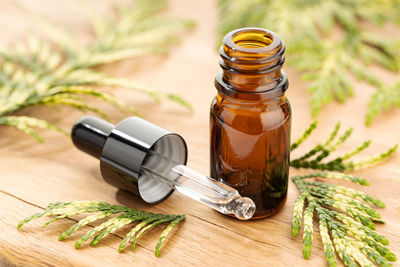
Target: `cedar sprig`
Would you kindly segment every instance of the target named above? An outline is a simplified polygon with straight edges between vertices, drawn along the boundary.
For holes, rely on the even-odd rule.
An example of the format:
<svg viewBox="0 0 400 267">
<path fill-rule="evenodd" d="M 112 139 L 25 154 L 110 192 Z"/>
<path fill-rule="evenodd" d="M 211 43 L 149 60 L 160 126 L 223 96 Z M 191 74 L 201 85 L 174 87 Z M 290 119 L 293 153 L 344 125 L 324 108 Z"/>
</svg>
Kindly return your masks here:
<svg viewBox="0 0 400 267">
<path fill-rule="evenodd" d="M 397 144 L 390 148 L 384 152 L 378 154 L 365 157 L 358 159 L 351 159 L 356 155 L 367 148 L 372 144 L 370 140 L 364 142 L 358 146 L 346 153 L 324 162 L 322 161 L 326 158 L 348 139 L 353 131 L 352 127 L 343 132 L 343 134 L 339 134 L 341 124 L 337 123 L 328 137 L 325 141 L 315 146 L 310 150 L 299 157 L 291 160 L 290 165 L 296 168 L 304 168 L 324 170 L 335 171 L 350 171 L 369 167 L 387 159 L 397 150 Z M 291 151 L 293 151 L 309 137 L 317 126 L 317 122 L 315 120 L 297 141 L 291 144 Z M 317 175 L 321 175 L 325 178 L 337 178 L 340 176 L 348 177 L 347 180 L 355 179 L 349 175 L 325 172 L 316 174 Z"/>
<path fill-rule="evenodd" d="M 366 117 L 366 125 L 370 125 L 375 117 L 379 115 L 383 111 L 388 110 L 392 108 L 400 108 L 400 78 L 391 86 L 381 86 L 371 97 L 369 104 L 369 108 Z"/>
<path fill-rule="evenodd" d="M 380 90 L 370 99 L 369 109 L 366 119 L 366 125 L 370 124 L 375 116 L 387 108 L 399 106 L 400 98 L 397 83 L 393 86 L 386 86 L 383 80 L 374 75 L 367 67 L 373 63 L 395 73 L 400 67 L 399 39 L 383 37 L 373 26 L 381 26 L 389 21 L 400 27 L 400 0 L 376 1 L 333 1 L 317 0 L 313 1 L 293 0 L 284 1 L 276 0 L 219 0 L 218 4 L 220 16 L 220 21 L 218 29 L 219 41 L 229 31 L 242 27 L 261 27 L 269 29 L 279 34 L 286 44 L 288 62 L 304 73 L 303 78 L 310 82 L 308 91 L 311 95 L 310 103 L 312 116 L 316 116 L 324 106 L 335 100 L 339 102 L 345 102 L 347 98 L 353 96 L 353 83 L 348 76 L 353 76 L 358 80 L 371 84 Z"/>
<path fill-rule="evenodd" d="M 364 178 L 350 179 L 341 173 L 329 173 L 323 172 L 318 174 L 306 175 L 292 177 L 292 180 L 296 185 L 299 190 L 299 195 L 294 204 L 294 208 L 291 231 L 293 237 L 297 236 L 300 231 L 302 218 L 304 216 L 303 237 L 303 256 L 307 259 L 311 256 L 313 229 L 313 220 L 318 221 L 322 241 L 328 266 L 336 266 L 336 260 L 335 249 L 340 258 L 346 266 L 372 266 L 375 264 L 379 266 L 392 266 L 391 262 L 396 261 L 396 255 L 386 247 L 389 243 L 388 239 L 375 231 L 375 223 L 383 223 L 380 214 L 371 206 L 380 207 L 384 207 L 384 203 L 372 196 L 364 192 L 342 186 L 327 183 L 319 181 L 309 181 L 308 178 L 324 178 L 328 177 L 346 180 L 362 185 L 370 184 Z"/>
<path fill-rule="evenodd" d="M 92 238 L 90 245 L 94 247 L 104 238 L 108 235 L 127 226 L 139 222 L 135 226 L 125 237 L 119 247 L 118 251 L 122 252 L 132 238 L 133 240 L 131 248 L 133 251 L 138 240 L 145 232 L 154 229 L 157 225 L 169 223 L 168 225 L 162 232 L 156 246 L 155 255 L 159 256 L 161 248 L 168 233 L 178 224 L 186 218 L 185 214 L 173 215 L 156 214 L 118 205 L 112 205 L 104 202 L 90 201 L 74 201 L 72 202 L 55 202 L 49 204 L 45 211 L 38 213 L 26 218 L 17 225 L 18 230 L 25 224 L 32 220 L 47 216 L 56 216 L 43 225 L 44 227 L 53 222 L 60 219 L 84 213 L 89 213 L 98 212 L 82 219 L 65 231 L 59 235 L 58 240 L 63 240 L 82 227 L 101 219 L 108 218 L 108 220 L 95 227 L 90 230 L 75 242 L 75 248 L 78 248 L 91 238 Z M 111 218 L 112 214 L 116 216 Z"/>
<path fill-rule="evenodd" d="M 392 266 L 391 262 L 396 261 L 396 256 L 386 247 L 389 243 L 388 239 L 375 231 L 377 223 L 384 223 L 378 211 L 374 207 L 385 208 L 384 202 L 364 192 L 338 185 L 323 182 L 319 179 L 334 179 L 348 181 L 365 186 L 369 185 L 368 180 L 354 175 L 347 174 L 342 172 L 368 167 L 372 165 L 385 160 L 395 152 L 397 145 L 380 154 L 355 160 L 348 160 L 369 146 L 372 141 L 367 141 L 352 150 L 325 163 L 321 161 L 327 157 L 349 138 L 352 132 L 352 127 L 340 134 L 340 123 L 337 123 L 327 139 L 323 142 L 317 145 L 300 157 L 291 161 L 291 166 L 298 168 L 305 168 L 325 170 L 329 170 L 291 177 L 299 190 L 299 194 L 294 204 L 291 233 L 294 238 L 300 231 L 303 218 L 303 255 L 307 260 L 311 254 L 313 235 L 313 221 L 318 221 L 320 233 L 328 265 L 336 267 L 336 256 L 335 251 L 346 266 L 371 266 L 375 264 L 381 266 Z M 310 136 L 317 126 L 317 122 L 315 120 L 291 146 L 291 151 L 295 150 Z"/>
<path fill-rule="evenodd" d="M 165 1 L 155 0 L 138 0 L 132 5 L 115 7 L 115 14 L 108 16 L 93 13 L 87 9 L 88 16 L 95 34 L 89 43 L 80 43 L 78 38 L 71 32 L 28 11 L 40 25 L 51 41 L 46 41 L 33 36 L 25 42 L 17 42 L 8 48 L 0 48 L 0 56 L 2 60 L 0 64 L 0 125 L 8 125 L 13 126 L 31 135 L 41 142 L 44 141 L 33 128 L 42 128 L 63 131 L 57 127 L 43 120 L 28 116 L 19 116 L 14 113 L 27 107 L 38 105 L 67 105 L 83 111 L 93 111 L 108 120 L 107 115 L 86 100 L 83 96 L 93 97 L 112 104 L 123 110 L 138 114 L 137 110 L 111 95 L 98 89 L 98 86 L 106 86 L 130 88 L 149 95 L 156 101 L 160 101 L 160 96 L 164 96 L 190 109 L 190 105 L 186 101 L 174 94 L 163 94 L 133 81 L 109 75 L 98 70 L 100 66 L 123 59 L 148 55 L 154 53 L 165 53 L 170 45 L 177 42 L 179 34 L 191 27 L 193 23 L 183 20 L 171 18 L 159 13 L 165 8 Z"/>
</svg>

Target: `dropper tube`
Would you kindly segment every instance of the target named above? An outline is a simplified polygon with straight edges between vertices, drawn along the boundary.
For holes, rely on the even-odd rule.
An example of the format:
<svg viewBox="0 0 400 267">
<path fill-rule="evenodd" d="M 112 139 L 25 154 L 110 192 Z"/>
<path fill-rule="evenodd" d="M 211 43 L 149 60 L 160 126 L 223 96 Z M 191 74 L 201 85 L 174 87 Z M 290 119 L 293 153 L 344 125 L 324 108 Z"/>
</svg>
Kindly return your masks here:
<svg viewBox="0 0 400 267">
<path fill-rule="evenodd" d="M 245 197 L 241 197 L 238 191 L 227 185 L 193 170 L 186 166 L 181 164 L 177 164 L 169 170 L 158 170 L 157 167 L 166 164 L 159 164 L 163 161 L 169 161 L 169 163 L 173 163 L 172 161 L 161 154 L 153 151 L 149 154 L 152 162 L 158 162 L 158 165 L 144 163 L 141 168 L 141 171 L 146 175 L 161 182 L 168 184 L 179 192 L 190 198 L 208 206 L 224 214 L 233 215 L 241 220 L 247 220 L 251 218 L 255 211 L 255 203 L 249 198 Z"/>
</svg>

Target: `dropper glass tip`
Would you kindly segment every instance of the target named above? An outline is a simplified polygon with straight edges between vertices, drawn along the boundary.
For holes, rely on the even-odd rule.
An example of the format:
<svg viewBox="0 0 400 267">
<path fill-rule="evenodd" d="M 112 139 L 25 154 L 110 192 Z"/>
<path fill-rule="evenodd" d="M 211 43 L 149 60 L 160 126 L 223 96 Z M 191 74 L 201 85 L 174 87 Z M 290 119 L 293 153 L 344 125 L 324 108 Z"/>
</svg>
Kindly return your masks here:
<svg viewBox="0 0 400 267">
<path fill-rule="evenodd" d="M 239 197 L 234 200 L 235 204 L 234 207 L 234 214 L 238 219 L 243 220 L 247 220 L 251 218 L 254 214 L 256 209 L 255 203 L 249 198 L 245 197 Z"/>
</svg>

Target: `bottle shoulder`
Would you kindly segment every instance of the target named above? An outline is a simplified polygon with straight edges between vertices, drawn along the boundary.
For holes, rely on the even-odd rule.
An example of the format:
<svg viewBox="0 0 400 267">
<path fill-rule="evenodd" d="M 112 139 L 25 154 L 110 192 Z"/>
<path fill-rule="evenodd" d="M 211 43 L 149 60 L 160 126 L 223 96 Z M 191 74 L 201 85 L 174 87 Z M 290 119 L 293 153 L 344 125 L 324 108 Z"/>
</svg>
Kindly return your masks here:
<svg viewBox="0 0 400 267">
<path fill-rule="evenodd" d="M 289 101 L 287 97 L 283 96 L 275 99 L 271 101 L 245 101 L 238 99 L 228 98 L 217 95 L 212 99 L 211 104 L 212 109 L 222 110 L 226 110 L 230 112 L 236 113 L 240 113 L 244 112 L 249 113 L 253 112 L 254 113 L 264 113 L 279 109 L 287 113 L 291 113 L 291 106 Z"/>
<path fill-rule="evenodd" d="M 234 128 L 239 128 L 247 127 L 249 132 L 256 129 L 264 131 L 279 127 L 291 120 L 291 112 L 292 114 L 290 103 L 286 97 L 281 102 L 270 104 L 260 103 L 251 105 L 242 103 L 241 104 L 233 103 L 229 101 L 225 101 L 217 96 L 212 100 L 210 112 L 211 120 L 216 120 L 218 123 L 228 125 Z"/>
</svg>

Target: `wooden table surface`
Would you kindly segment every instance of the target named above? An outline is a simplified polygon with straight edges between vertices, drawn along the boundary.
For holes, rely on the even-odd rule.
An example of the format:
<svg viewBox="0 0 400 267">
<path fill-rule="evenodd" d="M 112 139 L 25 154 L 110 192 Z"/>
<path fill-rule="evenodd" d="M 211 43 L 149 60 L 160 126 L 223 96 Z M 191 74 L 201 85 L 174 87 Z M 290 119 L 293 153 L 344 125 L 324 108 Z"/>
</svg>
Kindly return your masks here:
<svg viewBox="0 0 400 267">
<path fill-rule="evenodd" d="M 12 127 L 0 127 L 0 265 L 92 266 L 133 265 L 176 265 L 261 266 L 326 265 L 317 226 L 315 225 L 312 255 L 308 261 L 302 258 L 302 237 L 293 238 L 289 235 L 294 200 L 297 194 L 294 184 L 290 182 L 288 200 L 282 211 L 269 219 L 243 222 L 222 215 L 177 193 L 161 204 L 154 206 L 144 204 L 138 198 L 104 183 L 99 172 L 99 162 L 74 148 L 70 140 L 62 135 L 48 131 L 40 132 L 47 141 L 42 145 Z M 184 36 L 181 44 L 174 47 L 167 57 L 154 56 L 124 61 L 105 67 L 104 71 L 135 80 L 165 91 L 181 94 L 193 105 L 194 111 L 190 112 L 175 104 L 167 101 L 157 104 L 147 97 L 125 89 L 113 89 L 113 93 L 139 109 L 148 120 L 172 131 L 179 133 L 186 139 L 189 149 L 189 166 L 204 173 L 209 173 L 209 132 L 208 127 L 209 105 L 216 92 L 212 82 L 218 69 L 218 56 L 215 49 L 217 15 L 214 1 L 197 1 L 175 0 L 170 2 L 170 13 L 193 19 L 197 24 L 196 30 Z M 49 202 L 79 200 L 84 199 L 103 201 L 163 213 L 187 213 L 187 220 L 178 226 L 165 245 L 159 258 L 154 257 L 154 250 L 160 230 L 151 231 L 141 239 L 135 252 L 118 253 L 117 249 L 126 231 L 121 231 L 109 236 L 94 249 L 87 245 L 80 249 L 74 249 L 73 245 L 77 238 L 92 226 L 87 226 L 62 242 L 57 241 L 58 234 L 75 222 L 68 219 L 61 220 L 42 230 L 40 226 L 46 219 L 31 222 L 17 232 L 16 225 L 23 218 L 44 209 Z M 355 89 L 355 96 L 344 105 L 333 104 L 324 109 L 319 116 L 320 124 L 315 133 L 293 157 L 325 138 L 335 123 L 340 120 L 344 127 L 355 127 L 354 135 L 338 150 L 342 152 L 354 147 L 367 139 L 375 140 L 367 152 L 374 153 L 388 149 L 392 144 L 400 142 L 400 112 L 396 111 L 380 116 L 370 128 L 366 128 L 363 124 L 367 101 L 375 89 L 365 84 L 358 84 Z M 387 224 L 378 226 L 377 230 L 387 236 L 391 242 L 390 248 L 400 257 L 400 157 L 398 153 L 386 163 L 371 169 L 355 172 L 371 180 L 371 186 L 366 188 L 356 185 L 342 183 L 358 189 L 362 189 L 382 199 L 388 206 L 380 211 Z M 68 25 L 84 35 L 88 30 L 77 0 L 69 1 L 15 1 L 64 25 Z M 17 8 L 14 1 L 0 0 L 1 42 L 6 44 L 18 39 L 22 39 L 30 32 L 38 31 L 31 19 Z M 300 80 L 299 73 L 291 68 L 285 67 L 290 79 L 288 94 L 293 110 L 292 138 L 296 139 L 311 122 L 305 83 Z M 69 108 L 58 108 L 34 107 L 20 113 L 48 119 L 67 130 L 82 114 Z M 114 123 L 128 116 L 106 105 L 99 104 L 111 115 Z M 99 9 L 105 9 L 111 2 L 93 0 L 88 3 Z M 388 81 L 394 80 L 395 76 L 376 68 L 375 72 Z M 393 33 L 392 27 L 385 27 L 384 32 Z M 302 171 L 291 169 L 291 176 Z"/>
</svg>

